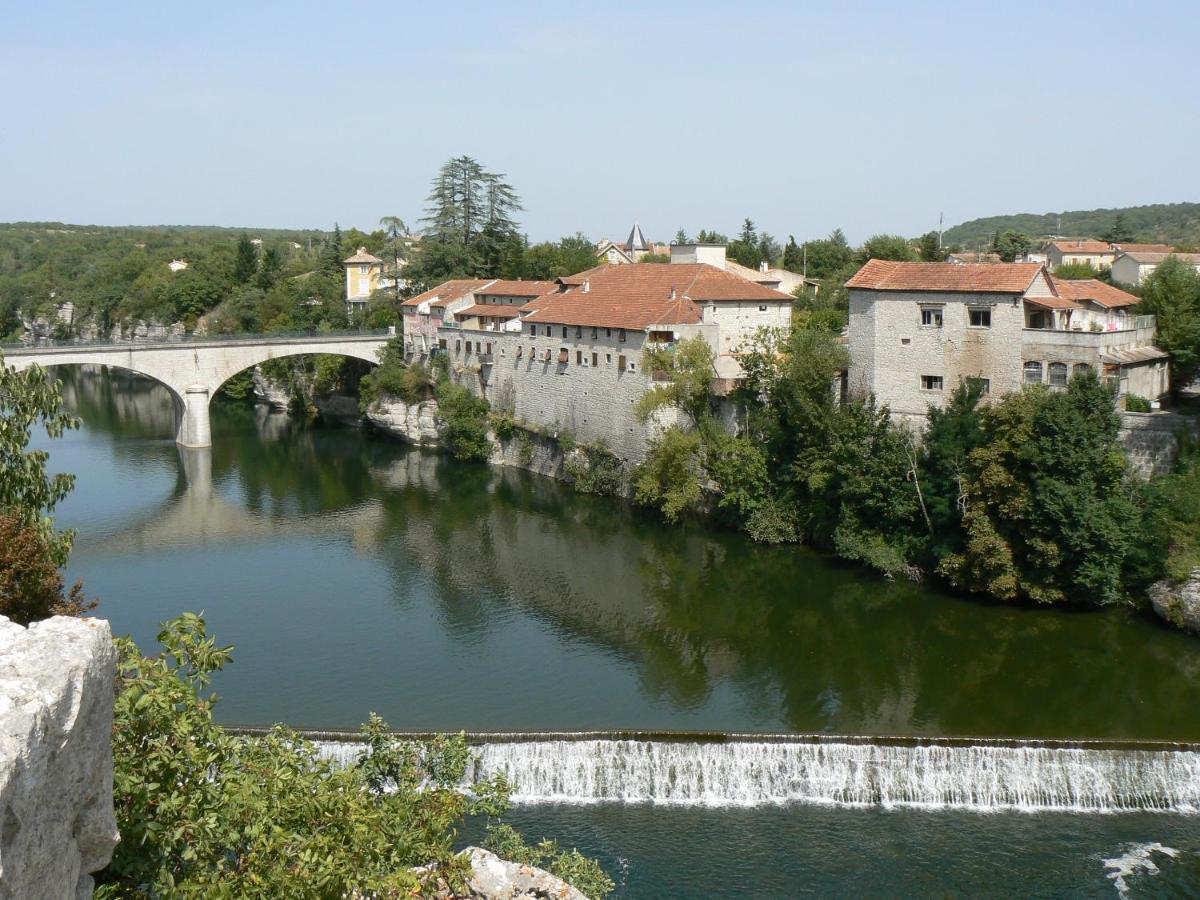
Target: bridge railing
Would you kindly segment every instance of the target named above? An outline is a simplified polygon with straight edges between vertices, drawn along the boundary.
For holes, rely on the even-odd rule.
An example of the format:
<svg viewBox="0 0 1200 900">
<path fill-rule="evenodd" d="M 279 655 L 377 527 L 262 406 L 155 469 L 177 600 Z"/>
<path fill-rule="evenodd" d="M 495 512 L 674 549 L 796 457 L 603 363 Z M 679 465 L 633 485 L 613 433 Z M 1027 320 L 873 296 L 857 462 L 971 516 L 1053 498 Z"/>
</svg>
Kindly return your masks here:
<svg viewBox="0 0 1200 900">
<path fill-rule="evenodd" d="M 156 338 L 133 338 L 117 341 L 106 338 L 88 341 L 72 340 L 38 339 L 26 342 L 0 343 L 0 352 L 68 352 L 80 350 L 114 348 L 147 349 L 185 345 L 221 346 L 242 344 L 293 343 L 300 341 L 318 343 L 360 338 L 385 338 L 397 336 L 395 328 L 357 329 L 333 331 L 280 331 L 256 334 L 206 335 L 189 334 Z"/>
</svg>

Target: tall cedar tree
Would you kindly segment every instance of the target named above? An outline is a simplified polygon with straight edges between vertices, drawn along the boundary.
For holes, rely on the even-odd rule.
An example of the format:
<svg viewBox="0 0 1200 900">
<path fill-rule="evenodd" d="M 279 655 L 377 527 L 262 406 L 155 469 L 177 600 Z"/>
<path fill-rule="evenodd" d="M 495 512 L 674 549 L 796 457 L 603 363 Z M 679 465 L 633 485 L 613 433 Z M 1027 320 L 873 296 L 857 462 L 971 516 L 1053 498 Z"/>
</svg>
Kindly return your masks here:
<svg viewBox="0 0 1200 900">
<path fill-rule="evenodd" d="M 258 257 L 257 248 L 244 232 L 238 240 L 234 265 L 234 281 L 239 284 L 248 284 L 254 277 L 258 268 Z"/>
</svg>

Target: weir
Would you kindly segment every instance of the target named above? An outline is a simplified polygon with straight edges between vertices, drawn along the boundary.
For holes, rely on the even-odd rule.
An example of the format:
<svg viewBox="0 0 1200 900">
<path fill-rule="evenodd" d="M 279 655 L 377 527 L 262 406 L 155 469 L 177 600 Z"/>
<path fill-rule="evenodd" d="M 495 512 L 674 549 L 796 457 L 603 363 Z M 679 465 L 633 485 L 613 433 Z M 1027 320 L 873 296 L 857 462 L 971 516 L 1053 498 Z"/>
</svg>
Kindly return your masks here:
<svg viewBox="0 0 1200 900">
<path fill-rule="evenodd" d="M 875 738 L 785 735 L 657 735 L 653 740 L 621 733 L 594 732 L 578 734 L 479 734 L 467 736 L 478 754 L 471 780 L 502 773 L 515 785 L 512 800 L 518 804 L 573 804 L 614 803 L 720 807 L 807 804 L 1037 812 L 1042 811 L 1094 813 L 1145 812 L 1200 813 L 1200 749 L 1192 745 L 1046 742 L 1005 740 Z M 364 745 L 335 732 L 309 732 L 324 756 L 346 765 L 359 757 Z"/>
</svg>

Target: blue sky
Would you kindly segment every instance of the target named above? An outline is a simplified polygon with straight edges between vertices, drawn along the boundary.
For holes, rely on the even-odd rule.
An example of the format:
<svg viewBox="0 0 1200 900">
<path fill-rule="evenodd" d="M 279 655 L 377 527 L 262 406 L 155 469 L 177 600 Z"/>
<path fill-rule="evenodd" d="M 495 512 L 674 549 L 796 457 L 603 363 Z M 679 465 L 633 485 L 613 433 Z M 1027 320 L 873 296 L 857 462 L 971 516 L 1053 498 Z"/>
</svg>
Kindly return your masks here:
<svg viewBox="0 0 1200 900">
<path fill-rule="evenodd" d="M 944 211 L 947 225 L 983 215 L 1200 200 L 1196 161 L 1200 152 L 1200 7 L 1192 0 L 1140 3 L 706 3 L 423 3 L 25 2 L 0 3 L 0 78 L 5 86 L 0 141 L 0 219 L 109 224 L 207 224 L 292 227 L 371 226 L 384 214 L 419 219 L 432 175 L 446 157 L 466 153 L 509 177 L 524 200 L 523 227 L 534 241 L 574 232 L 622 238 L 635 217 L 652 239 L 669 240 L 679 226 L 735 231 L 745 215 L 779 237 L 814 238 L 840 225 L 854 241 L 877 232 L 921 233 Z"/>
</svg>

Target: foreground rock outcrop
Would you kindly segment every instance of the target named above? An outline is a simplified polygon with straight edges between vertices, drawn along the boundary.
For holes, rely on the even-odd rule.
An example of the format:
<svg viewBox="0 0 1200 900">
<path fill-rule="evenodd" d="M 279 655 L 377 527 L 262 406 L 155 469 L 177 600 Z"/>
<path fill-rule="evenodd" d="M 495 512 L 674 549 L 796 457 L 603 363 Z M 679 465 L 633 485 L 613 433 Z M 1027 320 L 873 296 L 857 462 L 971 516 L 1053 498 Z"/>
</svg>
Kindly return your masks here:
<svg viewBox="0 0 1200 900">
<path fill-rule="evenodd" d="M 433 896 L 447 900 L 466 898 L 473 900 L 589 900 L 585 895 L 560 878 L 542 869 L 503 860 L 488 850 L 471 846 L 461 853 L 469 860 L 471 870 L 465 895 L 452 893 L 444 883 Z"/>
<path fill-rule="evenodd" d="M 1175 627 L 1200 635 L 1200 566 L 1192 570 L 1189 578 L 1182 582 L 1161 581 L 1151 586 L 1149 595 L 1154 611 Z"/>
<path fill-rule="evenodd" d="M 442 427 L 438 419 L 438 404 L 436 400 L 429 400 L 413 404 L 409 404 L 397 398 L 389 398 L 384 401 L 371 404 L 366 413 L 367 420 L 377 428 L 416 446 L 432 447 L 440 444 Z"/>
<path fill-rule="evenodd" d="M 0 900 L 35 900 L 39 898 L 92 897 L 93 883 L 91 874 L 108 864 L 119 836 L 113 810 L 113 766 L 111 744 L 116 656 L 108 623 L 99 619 L 56 617 L 24 627 L 0 616 Z"/>
</svg>

